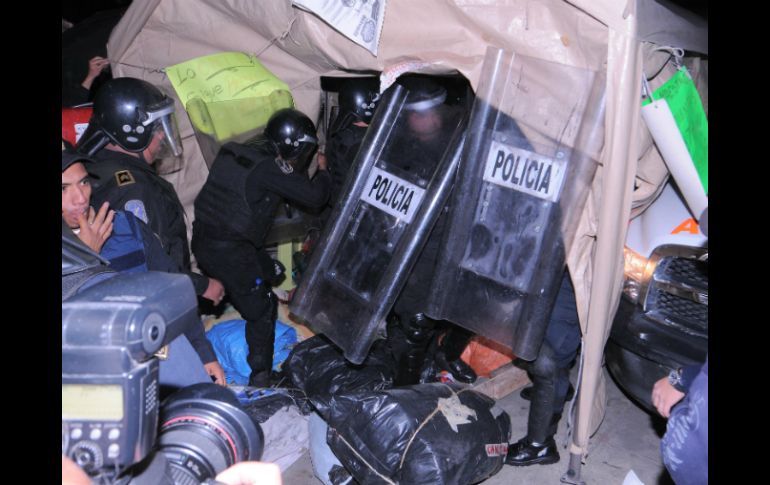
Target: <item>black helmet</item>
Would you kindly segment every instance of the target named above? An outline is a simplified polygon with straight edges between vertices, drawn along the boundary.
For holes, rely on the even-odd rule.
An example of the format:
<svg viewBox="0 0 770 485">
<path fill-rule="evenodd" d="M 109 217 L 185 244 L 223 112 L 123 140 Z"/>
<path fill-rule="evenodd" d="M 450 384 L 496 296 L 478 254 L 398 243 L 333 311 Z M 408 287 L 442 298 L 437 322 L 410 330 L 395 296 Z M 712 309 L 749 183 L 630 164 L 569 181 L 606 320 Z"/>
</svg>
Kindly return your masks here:
<svg viewBox="0 0 770 485">
<path fill-rule="evenodd" d="M 397 82 L 403 86 L 409 91 L 405 106 L 405 110 L 416 111 L 422 111 L 434 108 L 444 103 L 447 97 L 447 90 L 442 86 L 428 77 L 424 76 L 411 75 L 399 78 Z"/>
<path fill-rule="evenodd" d="M 304 164 L 317 146 L 318 141 L 316 137 L 314 124 L 306 115 L 296 109 L 286 108 L 274 113 L 268 120 L 264 133 L 268 140 L 273 144 L 281 158 L 288 162 L 293 162 L 295 168 L 302 169 Z"/>
<path fill-rule="evenodd" d="M 155 130 L 163 129 L 168 143 L 175 156 L 179 156 L 182 152 L 174 117 L 174 101 L 155 86 L 143 80 L 124 77 L 107 81 L 97 92 L 94 99 L 92 116 L 87 130 L 78 144 L 78 149 L 92 155 L 106 144 L 111 142 L 130 152 L 141 152 L 147 148 L 152 140 Z"/>
<path fill-rule="evenodd" d="M 341 117 L 348 113 L 350 113 L 359 120 L 368 124 L 371 120 L 377 105 L 380 100 L 381 96 L 379 92 L 379 80 L 376 78 L 368 77 L 366 78 L 352 78 L 344 81 L 339 91 L 338 99 L 339 105 L 339 116 Z"/>
</svg>

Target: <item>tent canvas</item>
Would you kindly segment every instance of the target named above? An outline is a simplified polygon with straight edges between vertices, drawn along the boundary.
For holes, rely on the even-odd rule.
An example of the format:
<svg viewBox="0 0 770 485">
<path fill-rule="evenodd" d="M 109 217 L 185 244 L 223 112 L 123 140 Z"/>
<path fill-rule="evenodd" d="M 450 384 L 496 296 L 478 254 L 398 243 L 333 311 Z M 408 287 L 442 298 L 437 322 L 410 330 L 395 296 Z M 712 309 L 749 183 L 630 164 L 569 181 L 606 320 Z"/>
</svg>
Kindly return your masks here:
<svg viewBox="0 0 770 485">
<path fill-rule="evenodd" d="M 297 107 L 306 113 L 317 113 L 321 102 L 320 76 L 379 71 L 392 78 L 405 71 L 436 73 L 460 71 L 476 89 L 487 45 L 494 45 L 523 55 L 606 73 L 605 143 L 590 195 L 582 213 L 575 241 L 567 259 L 575 287 L 584 342 L 581 380 L 576 423 L 572 439 L 569 481 L 579 480 L 580 465 L 588 451 L 588 438 L 603 416 L 604 398 L 602 366 L 603 350 L 620 296 L 623 266 L 622 252 L 628 220 L 654 199 L 668 173 L 640 117 L 641 77 L 644 69 L 650 75 L 663 65 L 663 73 L 651 82 L 653 90 L 674 71 L 666 53 L 655 51 L 656 46 L 669 45 L 700 53 L 708 54 L 707 22 L 657 0 L 629 0 L 625 2 L 606 0 L 494 0 L 390 0 L 387 4 L 377 57 L 353 42 L 313 14 L 293 7 L 289 0 L 200 0 L 134 0 L 108 41 L 108 52 L 114 75 L 140 78 L 172 90 L 163 68 L 197 57 L 227 51 L 240 51 L 257 56 L 264 66 L 289 85 Z M 185 150 L 183 169 L 168 176 L 178 192 L 191 224 L 193 201 L 209 173 L 187 117 L 178 116 Z M 694 58 L 687 63 L 707 106 L 707 63 Z M 177 113 L 185 111 L 177 99 Z"/>
</svg>

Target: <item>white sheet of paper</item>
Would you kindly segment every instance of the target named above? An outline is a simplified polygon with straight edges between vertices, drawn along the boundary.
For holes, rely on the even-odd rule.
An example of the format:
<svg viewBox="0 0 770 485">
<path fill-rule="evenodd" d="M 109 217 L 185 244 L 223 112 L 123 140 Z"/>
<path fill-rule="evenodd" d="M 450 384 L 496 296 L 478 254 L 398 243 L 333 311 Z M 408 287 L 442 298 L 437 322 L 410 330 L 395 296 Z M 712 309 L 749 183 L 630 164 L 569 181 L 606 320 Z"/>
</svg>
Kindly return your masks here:
<svg viewBox="0 0 770 485">
<path fill-rule="evenodd" d="M 351 40 L 365 48 L 376 57 L 383 23 L 387 0 L 293 0 L 292 3 L 315 14 Z"/>
</svg>

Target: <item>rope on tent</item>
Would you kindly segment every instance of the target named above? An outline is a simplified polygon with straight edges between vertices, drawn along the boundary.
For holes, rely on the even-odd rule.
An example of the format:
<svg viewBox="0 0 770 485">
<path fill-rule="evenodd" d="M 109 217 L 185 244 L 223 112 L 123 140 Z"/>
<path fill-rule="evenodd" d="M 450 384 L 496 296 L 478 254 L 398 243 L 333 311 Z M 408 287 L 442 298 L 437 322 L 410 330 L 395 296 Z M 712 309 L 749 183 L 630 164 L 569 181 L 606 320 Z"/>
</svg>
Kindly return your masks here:
<svg viewBox="0 0 770 485">
<path fill-rule="evenodd" d="M 153 68 L 142 66 L 135 65 L 120 61 L 116 64 L 126 66 L 138 69 L 147 72 L 156 73 L 160 73 L 166 76 L 166 72 L 165 68 Z"/>
<path fill-rule="evenodd" d="M 669 62 L 673 59 L 677 69 L 681 68 L 682 64 L 682 60 L 684 56 L 684 50 L 681 48 L 670 46 L 659 46 L 651 51 L 650 54 L 661 51 L 668 52 L 669 54 L 668 58 L 654 75 L 648 78 L 644 77 L 645 81 L 651 81 L 657 77 L 663 70 Z"/>
<path fill-rule="evenodd" d="M 574 431 L 573 425 L 575 408 L 580 390 L 580 385 L 582 381 L 582 377 L 584 360 L 584 348 L 585 342 L 583 338 L 581 338 L 581 343 L 579 365 L 578 374 L 576 384 L 574 387 L 575 391 L 572 399 L 570 405 L 567 422 L 567 431 L 563 445 L 565 447 L 569 445 L 569 443 L 572 439 L 572 435 Z"/>
<path fill-rule="evenodd" d="M 297 15 L 296 14 L 290 19 L 286 28 L 283 32 L 269 40 L 265 46 L 257 51 L 253 56 L 257 57 L 261 54 L 278 40 L 282 40 L 289 35 L 294 23 L 297 19 Z M 166 76 L 166 68 L 153 68 L 144 66 L 134 65 L 122 61 L 117 63 L 120 65 L 129 67 L 152 73 L 159 73 Z"/>
<path fill-rule="evenodd" d="M 282 40 L 289 35 L 294 24 L 298 17 L 295 13 L 290 20 L 286 28 L 282 33 L 276 36 L 269 40 L 265 46 L 257 51 L 254 55 L 257 57 L 263 53 L 267 49 L 273 45 L 277 40 Z"/>
</svg>

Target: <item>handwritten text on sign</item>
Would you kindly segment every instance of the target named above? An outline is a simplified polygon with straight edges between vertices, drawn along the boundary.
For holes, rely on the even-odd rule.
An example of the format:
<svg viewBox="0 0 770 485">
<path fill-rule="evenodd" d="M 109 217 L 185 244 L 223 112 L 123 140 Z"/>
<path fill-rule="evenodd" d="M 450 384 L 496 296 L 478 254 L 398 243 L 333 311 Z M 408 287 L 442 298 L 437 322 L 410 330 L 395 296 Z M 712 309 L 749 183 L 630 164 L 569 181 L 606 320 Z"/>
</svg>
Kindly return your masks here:
<svg viewBox="0 0 770 485">
<path fill-rule="evenodd" d="M 419 206 L 424 194 L 424 189 L 391 174 L 374 166 L 363 191 L 361 199 L 373 206 L 407 223 L 411 222 Z"/>
<path fill-rule="evenodd" d="M 558 199 L 566 168 L 566 162 L 562 160 L 555 160 L 524 149 L 508 146 L 493 140 L 487 158 L 483 180 L 492 183 L 532 195 L 536 197 L 554 202 Z"/>
</svg>

